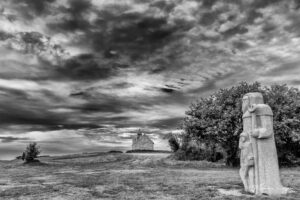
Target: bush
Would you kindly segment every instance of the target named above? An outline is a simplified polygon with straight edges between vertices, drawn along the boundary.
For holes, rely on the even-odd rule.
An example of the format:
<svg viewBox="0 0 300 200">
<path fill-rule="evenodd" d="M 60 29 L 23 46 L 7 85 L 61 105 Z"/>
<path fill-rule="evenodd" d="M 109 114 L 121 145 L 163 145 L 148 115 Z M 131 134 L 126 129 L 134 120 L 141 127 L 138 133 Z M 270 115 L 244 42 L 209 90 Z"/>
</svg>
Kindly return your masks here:
<svg viewBox="0 0 300 200">
<path fill-rule="evenodd" d="M 183 150 L 183 149 L 178 150 L 175 154 L 175 158 L 178 160 L 207 160 L 205 159 L 209 156 L 205 155 L 209 152 L 206 152 L 202 149 L 194 147 L 188 147 L 188 148 Z"/>
<path fill-rule="evenodd" d="M 108 151 L 108 153 L 124 153 L 122 151 L 116 150 L 112 150 Z"/>
<path fill-rule="evenodd" d="M 169 145 L 172 151 L 175 152 L 180 148 L 180 145 L 178 139 L 173 135 L 172 134 L 168 141 L 169 143 Z"/>
<path fill-rule="evenodd" d="M 212 147 L 212 153 L 207 153 L 202 152 L 202 155 L 206 155 L 205 160 L 212 160 L 215 155 L 214 146 L 219 146 L 224 150 L 226 157 L 226 164 L 230 166 L 237 166 L 239 163 L 239 151 L 238 147 L 239 135 L 242 131 L 242 112 L 241 108 L 243 95 L 250 92 L 261 92 L 264 97 L 265 103 L 269 105 L 272 109 L 274 114 L 274 130 L 280 166 L 294 164 L 300 156 L 300 104 L 299 106 L 300 93 L 298 89 L 293 88 L 289 88 L 285 85 L 274 85 L 270 87 L 261 87 L 260 83 L 256 82 L 252 84 L 243 82 L 238 85 L 228 89 L 221 89 L 209 97 L 200 99 L 191 105 L 188 111 L 186 111 L 186 117 L 183 122 L 183 127 L 184 131 L 183 140 L 187 144 L 191 141 L 195 140 L 201 143 L 207 144 Z M 197 157 L 193 155 L 195 151 L 190 149 L 187 145 L 183 145 L 182 150 L 189 159 L 193 159 Z"/>
<path fill-rule="evenodd" d="M 35 159 L 37 158 L 40 153 L 41 153 L 40 148 L 40 147 L 36 145 L 38 144 L 34 142 L 32 143 L 31 143 L 27 146 L 25 151 L 23 152 L 22 156 L 22 160 L 26 160 L 24 161 L 27 162 L 27 163 L 36 161 Z"/>
<path fill-rule="evenodd" d="M 195 145 L 190 145 L 190 144 L 186 146 L 181 148 L 177 151 L 176 151 L 174 155 L 175 159 L 182 160 L 204 160 L 214 162 L 221 160 L 224 156 L 223 153 L 222 153 L 218 151 L 217 150 L 215 145 L 201 145 L 203 146 Z"/>
</svg>

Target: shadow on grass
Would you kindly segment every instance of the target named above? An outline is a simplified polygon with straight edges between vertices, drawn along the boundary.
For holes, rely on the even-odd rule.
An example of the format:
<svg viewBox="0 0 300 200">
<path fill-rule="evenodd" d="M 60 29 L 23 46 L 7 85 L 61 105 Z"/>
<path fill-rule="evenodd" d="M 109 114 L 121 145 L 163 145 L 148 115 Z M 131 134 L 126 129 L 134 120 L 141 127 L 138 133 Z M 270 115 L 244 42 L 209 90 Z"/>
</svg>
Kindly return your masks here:
<svg viewBox="0 0 300 200">
<path fill-rule="evenodd" d="M 26 161 L 22 164 L 25 166 L 49 166 L 49 164 L 41 162 L 42 161 L 36 160 L 32 160 L 34 161 Z"/>
</svg>

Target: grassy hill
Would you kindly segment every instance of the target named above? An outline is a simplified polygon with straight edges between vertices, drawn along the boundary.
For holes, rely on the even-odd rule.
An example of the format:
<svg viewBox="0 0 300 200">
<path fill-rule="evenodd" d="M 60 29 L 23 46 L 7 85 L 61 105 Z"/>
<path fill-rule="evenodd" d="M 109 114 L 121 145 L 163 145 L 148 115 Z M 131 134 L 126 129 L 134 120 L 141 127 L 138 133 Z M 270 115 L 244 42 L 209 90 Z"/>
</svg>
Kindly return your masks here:
<svg viewBox="0 0 300 200">
<path fill-rule="evenodd" d="M 100 153 L 91 153 L 40 158 L 41 163 L 36 163 L 31 165 L 23 164 L 21 160 L 5 161 L 0 161 L 0 200 L 13 199 L 62 199 L 66 200 L 81 199 L 114 199 L 127 200 L 160 199 L 164 200 L 181 199 L 191 200 L 198 199 L 269 199 L 266 197 L 255 197 L 242 193 L 242 184 L 238 174 L 238 169 L 227 168 L 221 163 L 213 163 L 197 161 L 175 161 L 168 158 L 166 153 L 142 154 Z M 300 168 L 282 169 L 283 185 L 294 188 L 298 193 L 290 194 L 280 199 L 300 199 Z"/>
</svg>

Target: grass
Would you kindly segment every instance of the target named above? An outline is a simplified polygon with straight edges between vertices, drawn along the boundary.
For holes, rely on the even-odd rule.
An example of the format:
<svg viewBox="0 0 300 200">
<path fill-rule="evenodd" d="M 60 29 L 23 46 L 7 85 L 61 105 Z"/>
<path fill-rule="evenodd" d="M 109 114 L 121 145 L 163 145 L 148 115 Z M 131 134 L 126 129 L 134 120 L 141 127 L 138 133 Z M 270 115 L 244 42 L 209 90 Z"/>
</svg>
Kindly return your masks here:
<svg viewBox="0 0 300 200">
<path fill-rule="evenodd" d="M 90 155 L 86 154 L 69 155 L 57 157 L 41 157 L 41 165 L 25 165 L 19 160 L 9 161 L 0 161 L 0 199 L 67 199 L 109 199 L 132 200 L 155 199 L 169 200 L 178 199 L 194 200 L 203 199 L 271 199 L 267 197 L 261 197 L 246 195 L 240 197 L 221 194 L 217 189 L 234 190 L 242 191 L 242 184 L 238 174 L 238 169 L 227 168 L 223 165 L 197 161 L 176 161 L 166 158 L 166 154 L 126 154 L 94 153 Z M 282 170 L 282 177 L 284 185 L 292 188 L 299 192 L 282 197 L 279 199 L 300 199 L 300 168 L 288 168 Z"/>
</svg>

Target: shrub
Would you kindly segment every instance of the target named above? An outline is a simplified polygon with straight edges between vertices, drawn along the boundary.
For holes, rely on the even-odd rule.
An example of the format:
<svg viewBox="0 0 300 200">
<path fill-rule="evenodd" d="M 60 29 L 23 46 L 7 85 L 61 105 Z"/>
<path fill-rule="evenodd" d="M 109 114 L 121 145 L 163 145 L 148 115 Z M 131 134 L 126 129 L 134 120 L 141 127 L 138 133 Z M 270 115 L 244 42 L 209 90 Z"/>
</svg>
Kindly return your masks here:
<svg viewBox="0 0 300 200">
<path fill-rule="evenodd" d="M 112 150 L 108 151 L 108 153 L 124 153 L 122 151 L 116 150 Z"/>
<path fill-rule="evenodd" d="M 169 145 L 172 151 L 175 152 L 180 148 L 180 145 L 178 139 L 173 135 L 172 134 L 168 141 L 169 143 Z"/>
<path fill-rule="evenodd" d="M 175 158 L 179 160 L 205 160 L 206 156 L 204 151 L 202 149 L 195 147 L 191 146 L 186 149 L 183 150 L 183 149 L 178 150 L 175 154 Z"/>
<path fill-rule="evenodd" d="M 32 143 L 31 143 L 27 146 L 25 151 L 23 152 L 22 156 L 22 160 L 25 160 L 25 162 L 34 162 L 38 155 L 41 153 L 40 148 L 40 147 L 36 145 L 38 144 L 34 142 Z"/>
<path fill-rule="evenodd" d="M 174 155 L 175 159 L 182 160 L 205 160 L 209 161 L 214 162 L 218 161 L 222 159 L 224 155 L 218 151 L 217 150 L 215 145 L 210 145 L 212 144 L 206 145 L 193 145 L 189 144 L 185 146 L 176 151 Z"/>
</svg>

